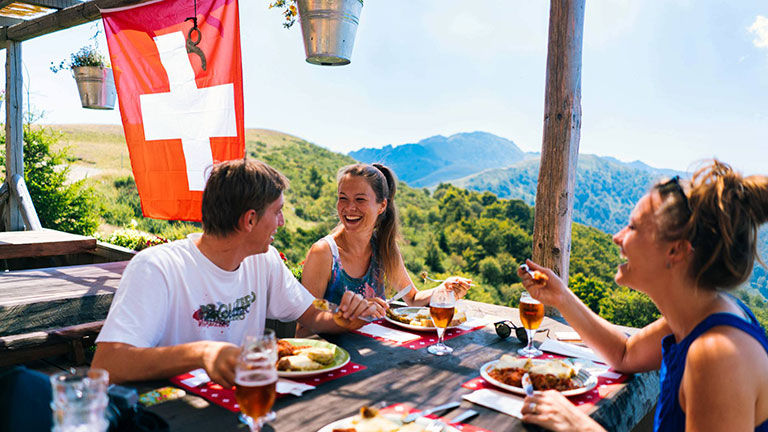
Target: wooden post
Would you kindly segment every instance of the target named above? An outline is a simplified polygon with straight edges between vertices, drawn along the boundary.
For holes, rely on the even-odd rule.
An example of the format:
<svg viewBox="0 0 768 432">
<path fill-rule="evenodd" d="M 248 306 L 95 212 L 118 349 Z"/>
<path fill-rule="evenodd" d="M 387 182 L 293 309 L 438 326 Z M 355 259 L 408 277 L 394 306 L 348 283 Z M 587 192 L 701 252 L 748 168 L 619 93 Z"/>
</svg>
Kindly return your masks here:
<svg viewBox="0 0 768 432">
<path fill-rule="evenodd" d="M 5 181 L 9 186 L 10 192 L 8 196 L 8 215 L 4 225 L 8 231 L 17 231 L 24 230 L 24 225 L 20 209 L 20 204 L 17 194 L 13 193 L 10 182 L 14 175 L 18 174 L 24 177 L 23 162 L 23 131 L 22 110 L 23 106 L 22 89 L 23 79 L 21 69 L 21 42 L 7 41 L 6 66 L 6 152 Z"/>
<path fill-rule="evenodd" d="M 571 240 L 571 228 L 574 199 L 573 195 L 579 147 L 581 119 L 581 61 L 585 0 L 551 0 L 546 80 L 543 139 L 535 209 L 532 257 L 535 262 L 551 268 L 567 282 L 568 276 Z M 554 308 L 548 308 L 547 315 L 559 314 Z"/>
</svg>

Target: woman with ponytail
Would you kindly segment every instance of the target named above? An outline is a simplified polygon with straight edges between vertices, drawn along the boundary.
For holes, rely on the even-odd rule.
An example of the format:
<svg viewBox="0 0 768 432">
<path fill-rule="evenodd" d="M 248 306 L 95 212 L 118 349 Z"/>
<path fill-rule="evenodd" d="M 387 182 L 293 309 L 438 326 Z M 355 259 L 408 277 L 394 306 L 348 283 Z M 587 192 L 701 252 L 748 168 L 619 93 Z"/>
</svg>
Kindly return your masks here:
<svg viewBox="0 0 768 432">
<path fill-rule="evenodd" d="M 403 300 L 410 305 L 428 305 L 432 290 L 419 291 L 414 286 L 406 270 L 398 247 L 399 229 L 397 210 L 395 203 L 396 180 L 394 173 L 383 164 L 354 164 L 342 168 L 337 174 L 337 210 L 340 223 L 332 232 L 312 246 L 305 261 L 301 283 L 318 298 L 324 298 L 339 305 L 344 291 L 354 291 L 378 306 L 378 314 L 382 317 L 387 307 L 385 300 L 385 284 L 396 293 L 407 287 L 412 287 Z M 466 294 L 471 280 L 458 277 L 450 277 L 443 284 L 460 298 Z"/>
<path fill-rule="evenodd" d="M 660 369 L 660 394 L 655 413 L 654 431 L 768 431 L 768 338 L 750 309 L 728 293 L 747 280 L 756 260 L 761 262 L 757 252 L 758 227 L 768 221 L 768 177 L 760 175 L 743 177 L 726 164 L 715 160 L 694 173 L 692 180 L 684 183 L 677 178 L 657 184 L 637 204 L 626 227 L 613 237 L 625 262 L 619 266 L 615 279 L 618 284 L 646 293 L 658 307 L 663 317 L 629 337 L 586 307 L 552 271 L 528 261 L 529 266 L 548 275 L 549 281 L 538 282 L 519 270 L 525 287 L 535 299 L 556 307 L 587 344 L 594 349 L 616 370 L 629 373 Z M 552 430 L 604 430 L 557 392 L 547 390 L 526 398 L 522 409 L 523 421 L 540 425 Z"/>
</svg>

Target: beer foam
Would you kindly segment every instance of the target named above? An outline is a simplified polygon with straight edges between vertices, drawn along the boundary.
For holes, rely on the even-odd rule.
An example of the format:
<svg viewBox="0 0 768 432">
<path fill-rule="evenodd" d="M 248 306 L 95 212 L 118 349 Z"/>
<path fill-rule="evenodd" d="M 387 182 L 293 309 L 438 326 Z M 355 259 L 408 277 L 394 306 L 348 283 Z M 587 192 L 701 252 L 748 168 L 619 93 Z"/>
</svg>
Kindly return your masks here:
<svg viewBox="0 0 768 432">
<path fill-rule="evenodd" d="M 520 303 L 535 304 L 541 304 L 541 302 L 534 298 L 529 296 L 525 297 L 521 297 L 520 302 Z"/>
</svg>

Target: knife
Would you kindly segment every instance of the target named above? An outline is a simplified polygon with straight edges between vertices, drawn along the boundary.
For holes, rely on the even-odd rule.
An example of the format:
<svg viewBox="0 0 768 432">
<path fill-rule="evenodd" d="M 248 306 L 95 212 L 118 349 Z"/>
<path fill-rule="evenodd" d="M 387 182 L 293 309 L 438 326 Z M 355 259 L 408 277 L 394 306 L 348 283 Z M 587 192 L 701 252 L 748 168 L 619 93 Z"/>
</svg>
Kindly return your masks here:
<svg viewBox="0 0 768 432">
<path fill-rule="evenodd" d="M 387 300 L 386 301 L 387 305 L 402 298 L 412 290 L 410 289 L 414 286 L 410 283 L 409 285 L 399 291 L 391 298 Z"/>
<path fill-rule="evenodd" d="M 441 405 L 437 406 L 433 408 L 427 409 L 420 412 L 412 413 L 408 415 L 403 419 L 403 423 L 410 423 L 414 421 L 418 418 L 422 417 L 441 411 L 453 409 L 461 405 L 461 401 L 454 401 Z"/>
</svg>

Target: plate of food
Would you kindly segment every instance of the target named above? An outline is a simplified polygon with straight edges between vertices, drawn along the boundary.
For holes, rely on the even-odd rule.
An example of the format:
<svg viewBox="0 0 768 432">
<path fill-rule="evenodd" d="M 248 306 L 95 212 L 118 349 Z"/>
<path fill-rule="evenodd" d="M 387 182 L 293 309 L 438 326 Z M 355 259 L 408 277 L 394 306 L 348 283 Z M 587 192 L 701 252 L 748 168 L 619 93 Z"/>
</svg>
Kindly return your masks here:
<svg viewBox="0 0 768 432">
<path fill-rule="evenodd" d="M 547 390 L 552 389 L 560 391 L 564 396 L 573 396 L 585 393 L 593 389 L 597 384 L 597 377 L 585 369 L 577 367 L 569 361 L 561 359 L 532 359 L 503 354 L 500 359 L 486 363 L 480 369 L 481 376 L 492 385 L 517 394 L 525 395 L 525 391 L 522 387 L 521 380 L 525 373 L 529 374 L 535 390 Z"/>
<path fill-rule="evenodd" d="M 349 353 L 336 345 L 323 340 L 292 338 L 278 339 L 278 359 L 277 364 L 278 376 L 288 378 L 304 377 L 335 370 L 341 368 L 350 361 Z"/>
<path fill-rule="evenodd" d="M 421 417 L 410 423 L 403 424 L 403 419 L 406 414 L 388 413 L 382 413 L 373 408 L 367 407 L 362 407 L 359 414 L 336 421 L 321 428 L 318 432 L 425 432 L 432 421 L 426 417 Z M 455 428 L 447 425 L 441 432 L 460 432 Z"/>
<path fill-rule="evenodd" d="M 385 320 L 389 322 L 404 328 L 417 331 L 434 331 L 435 327 L 431 318 L 428 307 L 402 307 L 395 309 L 388 309 L 386 313 Z M 453 318 L 447 329 L 455 328 L 467 321 L 466 314 L 461 311 L 455 311 Z"/>
</svg>

